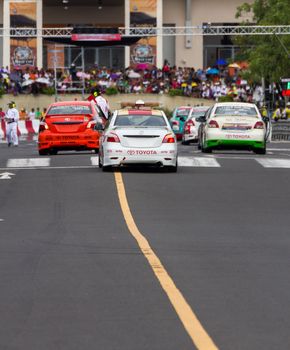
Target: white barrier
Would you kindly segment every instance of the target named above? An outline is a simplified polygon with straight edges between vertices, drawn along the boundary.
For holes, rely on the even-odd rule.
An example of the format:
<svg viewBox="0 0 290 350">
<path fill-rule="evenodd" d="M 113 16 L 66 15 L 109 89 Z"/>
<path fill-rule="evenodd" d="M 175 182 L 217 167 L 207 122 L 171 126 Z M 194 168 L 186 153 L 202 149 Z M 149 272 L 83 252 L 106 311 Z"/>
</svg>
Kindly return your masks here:
<svg viewBox="0 0 290 350">
<path fill-rule="evenodd" d="M 37 134 L 38 134 L 39 126 L 39 120 L 28 121 L 20 120 L 18 123 L 18 130 L 20 135 Z M 0 130 L 0 139 L 3 139 L 5 134 L 5 123 L 1 123 Z"/>
</svg>

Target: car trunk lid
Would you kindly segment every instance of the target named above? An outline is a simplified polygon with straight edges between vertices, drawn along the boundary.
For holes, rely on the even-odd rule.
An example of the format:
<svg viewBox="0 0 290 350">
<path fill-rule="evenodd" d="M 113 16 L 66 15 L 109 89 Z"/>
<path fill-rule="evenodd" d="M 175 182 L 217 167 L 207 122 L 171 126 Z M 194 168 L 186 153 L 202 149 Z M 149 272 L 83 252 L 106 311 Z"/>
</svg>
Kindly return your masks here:
<svg viewBox="0 0 290 350">
<path fill-rule="evenodd" d="M 92 118 L 90 115 L 67 115 L 65 116 L 55 116 L 47 117 L 46 120 L 46 124 L 47 122 L 49 128 L 52 132 L 63 133 L 70 133 L 83 132 L 86 130 L 88 123 Z"/>
<path fill-rule="evenodd" d="M 146 148 L 155 148 L 160 147 L 165 136 L 170 130 L 166 127 L 159 127 L 147 129 L 148 128 L 142 128 L 134 127 L 136 128 L 129 129 L 119 128 L 115 129 L 115 133 L 116 132 L 120 140 L 120 142 L 123 147 Z"/>
<path fill-rule="evenodd" d="M 231 131 L 231 130 L 236 131 L 246 131 L 252 129 L 258 118 L 256 117 L 249 117 L 229 116 L 217 116 L 213 119 L 216 120 L 218 124 L 221 129 Z"/>
</svg>

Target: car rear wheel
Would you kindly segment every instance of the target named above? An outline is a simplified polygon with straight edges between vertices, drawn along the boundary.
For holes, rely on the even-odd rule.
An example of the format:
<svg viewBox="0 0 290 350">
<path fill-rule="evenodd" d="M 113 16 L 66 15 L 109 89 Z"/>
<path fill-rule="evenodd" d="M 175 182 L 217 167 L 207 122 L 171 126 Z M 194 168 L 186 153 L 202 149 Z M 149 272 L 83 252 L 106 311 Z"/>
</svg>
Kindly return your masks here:
<svg viewBox="0 0 290 350">
<path fill-rule="evenodd" d="M 102 168 L 103 166 L 101 160 L 101 156 L 99 156 L 98 163 L 99 168 Z"/>
<path fill-rule="evenodd" d="M 204 153 L 212 153 L 212 149 L 204 146 L 205 142 L 203 137 L 203 139 L 201 143 L 201 151 Z"/>
<path fill-rule="evenodd" d="M 39 150 L 38 152 L 40 156 L 48 155 L 48 151 L 46 150 Z"/>
<path fill-rule="evenodd" d="M 189 141 L 185 141 L 184 137 L 183 139 L 182 137 L 182 143 L 181 141 L 182 145 L 188 145 L 191 143 Z"/>
<path fill-rule="evenodd" d="M 57 155 L 58 151 L 55 149 L 51 149 L 49 152 L 50 155 Z"/>
<path fill-rule="evenodd" d="M 110 172 L 112 169 L 112 167 L 110 166 L 102 166 L 102 171 L 105 172 Z"/>
<path fill-rule="evenodd" d="M 171 173 L 176 173 L 178 169 L 178 162 L 176 159 L 176 165 L 174 166 L 169 166 L 167 167 L 167 171 Z"/>
<path fill-rule="evenodd" d="M 212 153 L 212 149 L 210 148 L 204 148 L 203 146 L 202 151 L 204 153 Z"/>
<path fill-rule="evenodd" d="M 93 150 L 96 152 L 94 153 L 98 154 L 99 153 L 99 149 L 97 148 Z"/>
<path fill-rule="evenodd" d="M 255 150 L 253 151 L 257 154 L 260 154 L 265 155 L 266 153 L 266 147 L 262 148 L 253 149 Z"/>
</svg>

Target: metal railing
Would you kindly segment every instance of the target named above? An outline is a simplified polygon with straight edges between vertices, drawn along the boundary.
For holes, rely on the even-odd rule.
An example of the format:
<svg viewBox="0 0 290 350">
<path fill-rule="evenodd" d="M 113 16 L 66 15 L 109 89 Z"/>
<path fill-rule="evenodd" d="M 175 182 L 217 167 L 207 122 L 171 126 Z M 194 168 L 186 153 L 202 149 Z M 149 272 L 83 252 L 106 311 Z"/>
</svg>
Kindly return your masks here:
<svg viewBox="0 0 290 350">
<path fill-rule="evenodd" d="M 290 35 L 290 25 L 284 26 L 267 26 L 247 25 L 225 26 L 213 26 L 209 24 L 207 25 L 188 27 L 125 27 L 119 28 L 119 33 L 123 36 L 128 37 L 145 36 L 183 36 L 187 35 L 198 36 L 238 35 Z M 22 27 L 20 28 L 0 28 L 0 37 L 8 36 L 13 37 L 40 37 L 47 38 L 54 37 L 67 38 L 71 37 L 74 27 L 52 28 L 36 28 Z"/>
</svg>

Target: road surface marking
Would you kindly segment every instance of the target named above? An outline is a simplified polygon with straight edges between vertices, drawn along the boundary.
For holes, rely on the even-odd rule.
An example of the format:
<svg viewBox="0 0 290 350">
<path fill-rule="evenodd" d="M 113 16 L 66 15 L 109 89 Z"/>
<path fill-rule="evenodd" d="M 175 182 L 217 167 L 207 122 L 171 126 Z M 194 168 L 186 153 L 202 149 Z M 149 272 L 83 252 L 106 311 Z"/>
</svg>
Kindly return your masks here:
<svg viewBox="0 0 290 350">
<path fill-rule="evenodd" d="M 98 156 L 93 156 L 95 157 L 91 157 L 91 164 L 94 166 L 98 166 L 99 162 L 98 164 L 99 158 Z"/>
<path fill-rule="evenodd" d="M 182 167 L 220 167 L 220 164 L 213 158 L 193 157 L 178 157 L 178 165 Z"/>
<path fill-rule="evenodd" d="M 15 176 L 15 174 L 7 172 L 3 172 L 5 173 L 1 173 L 0 176 L 0 180 L 4 180 L 11 179 L 11 176 Z"/>
<path fill-rule="evenodd" d="M 267 152 L 268 150 L 271 151 L 281 151 L 290 152 L 290 148 L 267 148 Z"/>
<path fill-rule="evenodd" d="M 269 158 L 259 159 L 256 158 L 256 161 L 262 165 L 263 167 L 268 168 L 290 168 L 290 160 L 288 159 L 273 159 Z"/>
<path fill-rule="evenodd" d="M 23 159 L 25 158 L 21 159 L 9 159 L 7 163 L 7 167 L 10 168 L 35 167 L 46 167 L 50 165 L 50 158 L 31 158 Z"/>
<path fill-rule="evenodd" d="M 198 350 L 217 350 L 217 347 L 205 330 L 189 305 L 162 264 L 160 260 L 151 247 L 148 241 L 141 233 L 136 225 L 127 200 L 126 193 L 121 173 L 117 172 L 114 175 L 119 199 L 122 211 L 128 228 L 133 237 L 135 238 L 142 252 L 148 261 L 149 264 L 179 317 L 188 334 Z"/>
<path fill-rule="evenodd" d="M 200 157 L 179 157 L 178 160 L 178 165 L 182 167 L 220 167 L 220 165 L 215 159 L 211 159 Z M 95 157 L 91 157 L 91 164 L 94 166 L 98 166 L 98 158 L 96 155 Z"/>
</svg>

